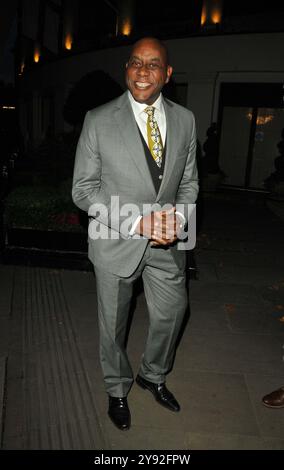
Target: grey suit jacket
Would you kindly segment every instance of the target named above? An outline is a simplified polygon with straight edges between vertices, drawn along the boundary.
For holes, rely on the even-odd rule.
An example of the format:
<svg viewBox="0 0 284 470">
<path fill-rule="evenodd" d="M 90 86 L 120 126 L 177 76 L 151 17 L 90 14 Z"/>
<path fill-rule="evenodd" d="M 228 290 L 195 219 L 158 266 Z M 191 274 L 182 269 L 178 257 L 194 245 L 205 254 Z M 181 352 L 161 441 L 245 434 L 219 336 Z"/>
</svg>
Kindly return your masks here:
<svg viewBox="0 0 284 470">
<path fill-rule="evenodd" d="M 93 264 L 122 277 L 128 277 L 134 272 L 142 258 L 149 240 L 139 237 L 129 237 L 129 231 L 138 216 L 158 209 L 165 204 L 179 205 L 178 210 L 183 211 L 180 205 L 184 205 L 184 213 L 186 218 L 189 205 L 195 203 L 198 192 L 198 179 L 195 156 L 196 144 L 195 124 L 192 112 L 164 98 L 167 129 L 167 141 L 164 174 L 158 194 L 156 193 L 147 163 L 143 146 L 128 96 L 126 91 L 122 96 L 102 106 L 89 111 L 86 115 L 76 152 L 74 171 L 72 196 L 76 205 L 93 217 L 89 227 L 89 257 Z M 185 254 L 176 247 L 171 248 L 175 262 L 182 270 L 185 260 Z"/>
</svg>

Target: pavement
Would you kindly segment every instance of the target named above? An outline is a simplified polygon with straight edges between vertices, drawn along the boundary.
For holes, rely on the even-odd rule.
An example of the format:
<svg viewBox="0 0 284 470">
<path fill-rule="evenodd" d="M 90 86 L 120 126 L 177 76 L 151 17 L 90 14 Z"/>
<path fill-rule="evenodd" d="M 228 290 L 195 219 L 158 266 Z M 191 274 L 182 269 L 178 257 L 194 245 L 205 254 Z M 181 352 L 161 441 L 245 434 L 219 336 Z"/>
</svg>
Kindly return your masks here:
<svg viewBox="0 0 284 470">
<path fill-rule="evenodd" d="M 173 371 L 168 376 L 167 385 L 181 403 L 181 413 L 172 413 L 157 404 L 150 393 L 133 385 L 128 398 L 132 414 L 132 428 L 126 432 L 118 431 L 107 417 L 107 397 L 104 390 L 98 355 L 98 337 L 95 278 L 92 272 L 25 265 L 0 265 L 0 428 L 2 449 L 48 449 L 169 450 L 250 449 L 259 450 L 284 449 L 284 409 L 275 410 L 264 407 L 261 402 L 262 396 L 284 385 L 284 248 L 284 217 L 283 204 L 278 204 L 277 212 L 270 207 L 264 197 L 232 196 L 222 193 L 204 198 L 198 206 L 201 217 L 197 246 L 194 251 L 195 271 L 191 271 L 189 286 L 190 316 L 177 350 Z M 147 332 L 148 319 L 143 291 L 138 288 L 128 343 L 129 357 L 135 374 L 138 370 Z"/>
</svg>

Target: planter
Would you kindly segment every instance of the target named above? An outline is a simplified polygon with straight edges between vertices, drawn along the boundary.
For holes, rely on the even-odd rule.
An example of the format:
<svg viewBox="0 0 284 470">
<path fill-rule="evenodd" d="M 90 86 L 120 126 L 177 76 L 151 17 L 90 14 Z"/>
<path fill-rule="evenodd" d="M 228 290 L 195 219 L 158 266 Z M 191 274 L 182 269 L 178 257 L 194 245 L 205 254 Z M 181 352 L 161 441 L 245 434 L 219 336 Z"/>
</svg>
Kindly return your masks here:
<svg viewBox="0 0 284 470">
<path fill-rule="evenodd" d="M 35 248 L 43 250 L 48 250 L 68 252 L 72 251 L 86 253 L 87 251 L 87 233 L 63 232 L 48 230 L 44 231 L 40 230 L 25 228 L 8 228 L 6 232 L 6 246 L 12 247 L 31 248 Z"/>
<path fill-rule="evenodd" d="M 93 271 L 93 267 L 87 256 L 87 233 L 58 232 L 50 230 L 46 231 L 24 228 L 8 228 L 6 232 L 4 249 L 2 255 L 2 259 L 5 264 L 24 265 L 73 270 Z"/>
</svg>

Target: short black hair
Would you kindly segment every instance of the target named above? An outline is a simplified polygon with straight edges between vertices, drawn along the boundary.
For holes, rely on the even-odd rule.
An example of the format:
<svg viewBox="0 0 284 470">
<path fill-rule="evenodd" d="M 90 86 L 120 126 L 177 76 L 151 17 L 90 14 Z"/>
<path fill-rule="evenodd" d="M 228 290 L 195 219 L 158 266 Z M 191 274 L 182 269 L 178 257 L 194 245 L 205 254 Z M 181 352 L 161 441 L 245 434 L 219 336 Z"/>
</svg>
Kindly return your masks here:
<svg viewBox="0 0 284 470">
<path fill-rule="evenodd" d="M 163 50 L 166 64 L 164 65 L 168 66 L 169 64 L 169 55 L 167 47 L 165 43 L 159 39 L 151 36 L 146 36 L 137 40 L 133 45 L 131 49 L 130 56 L 131 56 L 133 51 L 138 44 L 143 41 L 146 40 L 154 42 Z"/>
</svg>

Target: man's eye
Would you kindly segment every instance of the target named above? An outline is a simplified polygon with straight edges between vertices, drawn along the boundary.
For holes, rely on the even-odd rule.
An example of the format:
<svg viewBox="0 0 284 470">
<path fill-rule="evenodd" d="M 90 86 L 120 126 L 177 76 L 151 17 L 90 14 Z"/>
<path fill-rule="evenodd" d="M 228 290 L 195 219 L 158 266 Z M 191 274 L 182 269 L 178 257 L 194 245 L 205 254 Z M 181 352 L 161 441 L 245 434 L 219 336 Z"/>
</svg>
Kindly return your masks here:
<svg viewBox="0 0 284 470">
<path fill-rule="evenodd" d="M 141 67 L 141 63 L 137 61 L 132 61 L 131 64 L 133 67 L 137 67 L 137 68 Z"/>
<path fill-rule="evenodd" d="M 150 63 L 149 66 L 150 69 L 154 70 L 158 68 L 158 65 L 154 63 Z"/>
</svg>

